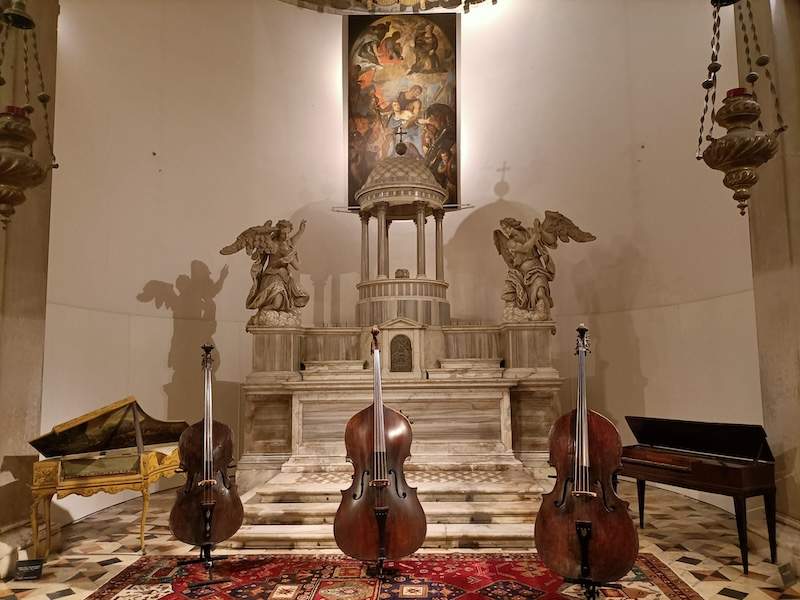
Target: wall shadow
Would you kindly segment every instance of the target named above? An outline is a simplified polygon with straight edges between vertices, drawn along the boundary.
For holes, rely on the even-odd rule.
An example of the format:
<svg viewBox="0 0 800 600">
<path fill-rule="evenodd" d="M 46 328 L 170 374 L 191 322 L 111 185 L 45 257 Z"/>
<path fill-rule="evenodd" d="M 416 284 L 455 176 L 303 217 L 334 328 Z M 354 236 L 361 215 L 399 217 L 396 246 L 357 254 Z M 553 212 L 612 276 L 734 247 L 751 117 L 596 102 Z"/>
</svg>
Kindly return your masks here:
<svg viewBox="0 0 800 600">
<path fill-rule="evenodd" d="M 492 202 L 471 210 L 459 225 L 455 233 L 445 245 L 445 264 L 446 278 L 450 286 L 448 294 L 453 307 L 452 311 L 455 321 L 476 322 L 497 322 L 501 318 L 503 306 L 501 295 L 507 271 L 505 263 L 494 246 L 493 231 L 499 228 L 500 220 L 506 217 L 517 218 L 526 224 L 543 215 L 527 204 L 506 199 L 512 188 L 505 179 L 506 166 L 502 167 L 503 177 L 494 187 L 495 198 Z M 485 307 L 495 307 L 492 313 L 487 313 Z M 447 218 L 443 224 L 447 229 Z"/>
<path fill-rule="evenodd" d="M 311 202 L 294 211 L 288 219 L 297 227 L 304 218 L 308 222 L 305 237 L 299 241 L 300 272 L 311 277 L 313 302 L 312 319 L 315 326 L 352 324 L 355 320 L 355 306 L 357 298 L 355 287 L 342 285 L 343 275 L 360 273 L 360 253 L 361 225 L 358 216 L 333 212 L 329 202 Z"/>
<path fill-rule="evenodd" d="M 179 274 L 174 283 L 155 280 L 148 281 L 136 298 L 141 303 L 154 303 L 157 308 L 164 308 L 172 312 L 173 330 L 167 364 L 172 370 L 172 380 L 163 386 L 167 399 L 167 419 L 187 420 L 190 424 L 202 419 L 204 407 L 204 388 L 201 370 L 202 345 L 208 343 L 215 344 L 214 338 L 217 328 L 215 298 L 222 289 L 228 273 L 227 264 L 221 271 L 215 281 L 212 277 L 209 267 L 201 260 L 193 260 L 190 265 L 189 274 Z M 214 418 L 236 429 L 240 382 L 218 381 L 215 375 L 213 388 L 214 408 Z M 214 374 L 220 369 L 222 359 L 217 348 L 214 352 Z"/>
<path fill-rule="evenodd" d="M 33 465 L 39 460 L 39 454 L 34 455 L 8 455 L 3 457 L 0 466 L 0 502 L 3 507 L 4 519 L 4 531 L 17 526 L 30 527 L 30 521 L 32 498 L 31 490 Z M 56 503 L 51 503 L 51 521 L 54 526 L 72 522 L 72 516 L 63 508 Z M 43 528 L 44 521 L 41 510 L 39 514 L 40 535 L 44 535 Z"/>
<path fill-rule="evenodd" d="M 0 466 L 0 502 L 3 507 L 3 518 L 2 525 L 4 529 L 25 523 L 29 517 L 31 502 L 31 489 L 33 464 L 38 461 L 38 455 L 7 455 L 2 457 L 2 462 Z"/>
<path fill-rule="evenodd" d="M 627 241 L 617 239 L 608 244 L 591 248 L 588 258 L 580 261 L 571 269 L 571 277 L 578 295 L 578 303 L 586 319 L 592 341 L 592 353 L 589 358 L 594 364 L 589 370 L 588 385 L 589 407 L 609 417 L 616 425 L 626 442 L 633 439 L 623 417 L 627 415 L 645 415 L 645 402 L 644 391 L 648 382 L 641 369 L 641 344 L 629 309 L 633 304 L 645 267 L 644 261 L 638 249 Z M 571 345 L 561 351 L 562 364 L 561 373 L 567 380 L 565 388 L 571 391 L 561 397 L 565 410 L 573 409 L 576 390 L 576 369 Z M 612 310 L 602 290 L 613 290 L 614 305 L 621 300 L 622 310 Z M 597 285 L 598 277 L 603 279 L 602 289 Z M 602 252 L 603 248 L 614 248 L 613 252 Z"/>
</svg>

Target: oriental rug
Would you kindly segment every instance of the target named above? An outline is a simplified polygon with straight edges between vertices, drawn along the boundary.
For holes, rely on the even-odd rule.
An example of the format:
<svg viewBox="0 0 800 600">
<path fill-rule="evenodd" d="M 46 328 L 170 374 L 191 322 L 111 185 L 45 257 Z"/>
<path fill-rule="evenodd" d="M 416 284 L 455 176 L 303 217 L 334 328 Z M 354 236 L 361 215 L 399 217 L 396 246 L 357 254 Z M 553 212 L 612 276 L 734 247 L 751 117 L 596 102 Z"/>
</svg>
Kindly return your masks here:
<svg viewBox="0 0 800 600">
<path fill-rule="evenodd" d="M 580 588 L 564 584 L 562 579 L 548 571 L 534 553 L 515 554 L 424 554 L 398 561 L 387 562 L 387 568 L 393 568 L 392 575 L 382 581 L 369 577 L 363 563 L 334 555 L 237 555 L 215 564 L 214 577 L 230 579 L 225 583 L 191 589 L 188 584 L 205 579 L 207 575 L 202 565 L 178 566 L 183 557 L 165 556 L 144 556 L 89 597 L 89 600 L 251 600 L 397 600 L 401 599 L 516 600 L 535 598 L 550 600 L 583 597 Z M 601 589 L 601 597 L 614 599 L 653 600 L 702 600 L 695 592 L 653 555 L 641 553 L 634 568 L 625 578 L 618 589 L 608 588 Z"/>
</svg>

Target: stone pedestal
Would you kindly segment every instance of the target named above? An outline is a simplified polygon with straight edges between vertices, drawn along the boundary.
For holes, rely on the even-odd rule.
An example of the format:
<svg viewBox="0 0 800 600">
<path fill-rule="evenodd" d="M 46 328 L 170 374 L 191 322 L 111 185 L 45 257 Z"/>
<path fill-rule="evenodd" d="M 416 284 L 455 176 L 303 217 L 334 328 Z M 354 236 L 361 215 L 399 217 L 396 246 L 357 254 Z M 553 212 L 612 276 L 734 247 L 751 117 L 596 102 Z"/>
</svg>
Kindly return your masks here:
<svg viewBox="0 0 800 600">
<path fill-rule="evenodd" d="M 539 374 L 549 373 L 558 375 L 553 367 L 553 359 L 552 340 L 556 333 L 555 321 L 532 321 L 520 323 L 504 323 L 500 325 L 501 351 L 505 360 L 505 366 L 512 370 L 524 370 L 535 369 Z"/>
</svg>

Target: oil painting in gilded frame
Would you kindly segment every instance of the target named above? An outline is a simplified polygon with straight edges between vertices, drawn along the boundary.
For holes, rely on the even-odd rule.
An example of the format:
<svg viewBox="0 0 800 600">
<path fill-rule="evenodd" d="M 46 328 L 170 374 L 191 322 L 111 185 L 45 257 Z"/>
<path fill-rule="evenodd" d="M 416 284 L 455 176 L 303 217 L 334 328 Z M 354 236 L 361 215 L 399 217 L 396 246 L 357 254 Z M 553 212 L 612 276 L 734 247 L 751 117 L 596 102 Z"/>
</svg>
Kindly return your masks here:
<svg viewBox="0 0 800 600">
<path fill-rule="evenodd" d="M 399 126 L 406 131 L 407 156 L 417 157 L 424 161 L 436 179 L 448 193 L 447 206 L 459 206 L 459 171 L 457 103 L 459 14 L 421 14 L 381 16 L 347 16 L 347 45 L 345 55 L 348 90 L 348 206 L 356 209 L 355 195 L 379 160 L 395 154 L 395 132 Z"/>
</svg>

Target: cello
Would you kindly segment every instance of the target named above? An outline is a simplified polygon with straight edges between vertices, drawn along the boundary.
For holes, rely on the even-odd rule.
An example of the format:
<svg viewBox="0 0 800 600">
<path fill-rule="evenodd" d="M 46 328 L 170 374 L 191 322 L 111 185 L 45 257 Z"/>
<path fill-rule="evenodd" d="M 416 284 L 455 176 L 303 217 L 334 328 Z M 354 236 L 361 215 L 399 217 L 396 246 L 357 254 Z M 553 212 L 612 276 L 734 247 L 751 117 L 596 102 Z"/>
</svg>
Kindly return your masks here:
<svg viewBox="0 0 800 600">
<path fill-rule="evenodd" d="M 203 562 L 209 573 L 209 581 L 191 584 L 190 587 L 220 583 L 225 580 L 211 580 L 211 569 L 214 559 L 211 555 L 212 548 L 217 544 L 230 538 L 239 530 L 243 521 L 243 506 L 234 483 L 227 472 L 233 458 L 232 432 L 228 426 L 213 419 L 212 388 L 213 345 L 203 345 L 202 365 L 204 376 L 204 418 L 183 431 L 179 441 L 180 468 L 186 473 L 186 484 L 178 490 L 176 500 L 170 513 L 169 526 L 174 536 L 180 541 L 200 548 L 200 559 L 182 562 L 186 564 Z"/>
<path fill-rule="evenodd" d="M 351 486 L 341 492 L 342 498 L 334 520 L 334 535 L 337 545 L 346 555 L 359 560 L 376 562 L 378 575 L 383 576 L 383 561 L 399 559 L 414 553 L 424 542 L 427 529 L 425 514 L 418 499 L 416 489 L 409 487 L 404 478 L 403 465 L 410 455 L 412 433 L 409 421 L 404 415 L 382 404 L 381 360 L 378 339 L 379 330 L 375 326 L 372 330 L 373 380 L 373 404 L 355 414 L 346 424 L 345 441 L 348 461 L 353 464 L 354 472 Z"/>
<path fill-rule="evenodd" d="M 578 357 L 577 408 L 557 419 L 550 432 L 550 463 L 557 471 L 555 488 L 544 496 L 535 523 L 535 539 L 537 551 L 546 566 L 569 582 L 582 585 L 590 599 L 596 597 L 598 587 L 620 579 L 630 571 L 638 554 L 638 536 L 628 511 L 628 503 L 617 496 L 613 483 L 614 475 L 620 470 L 622 446 L 619 432 L 610 420 L 587 407 L 585 366 L 589 347 L 588 330 L 582 323 L 577 330 L 576 353 Z"/>
</svg>

